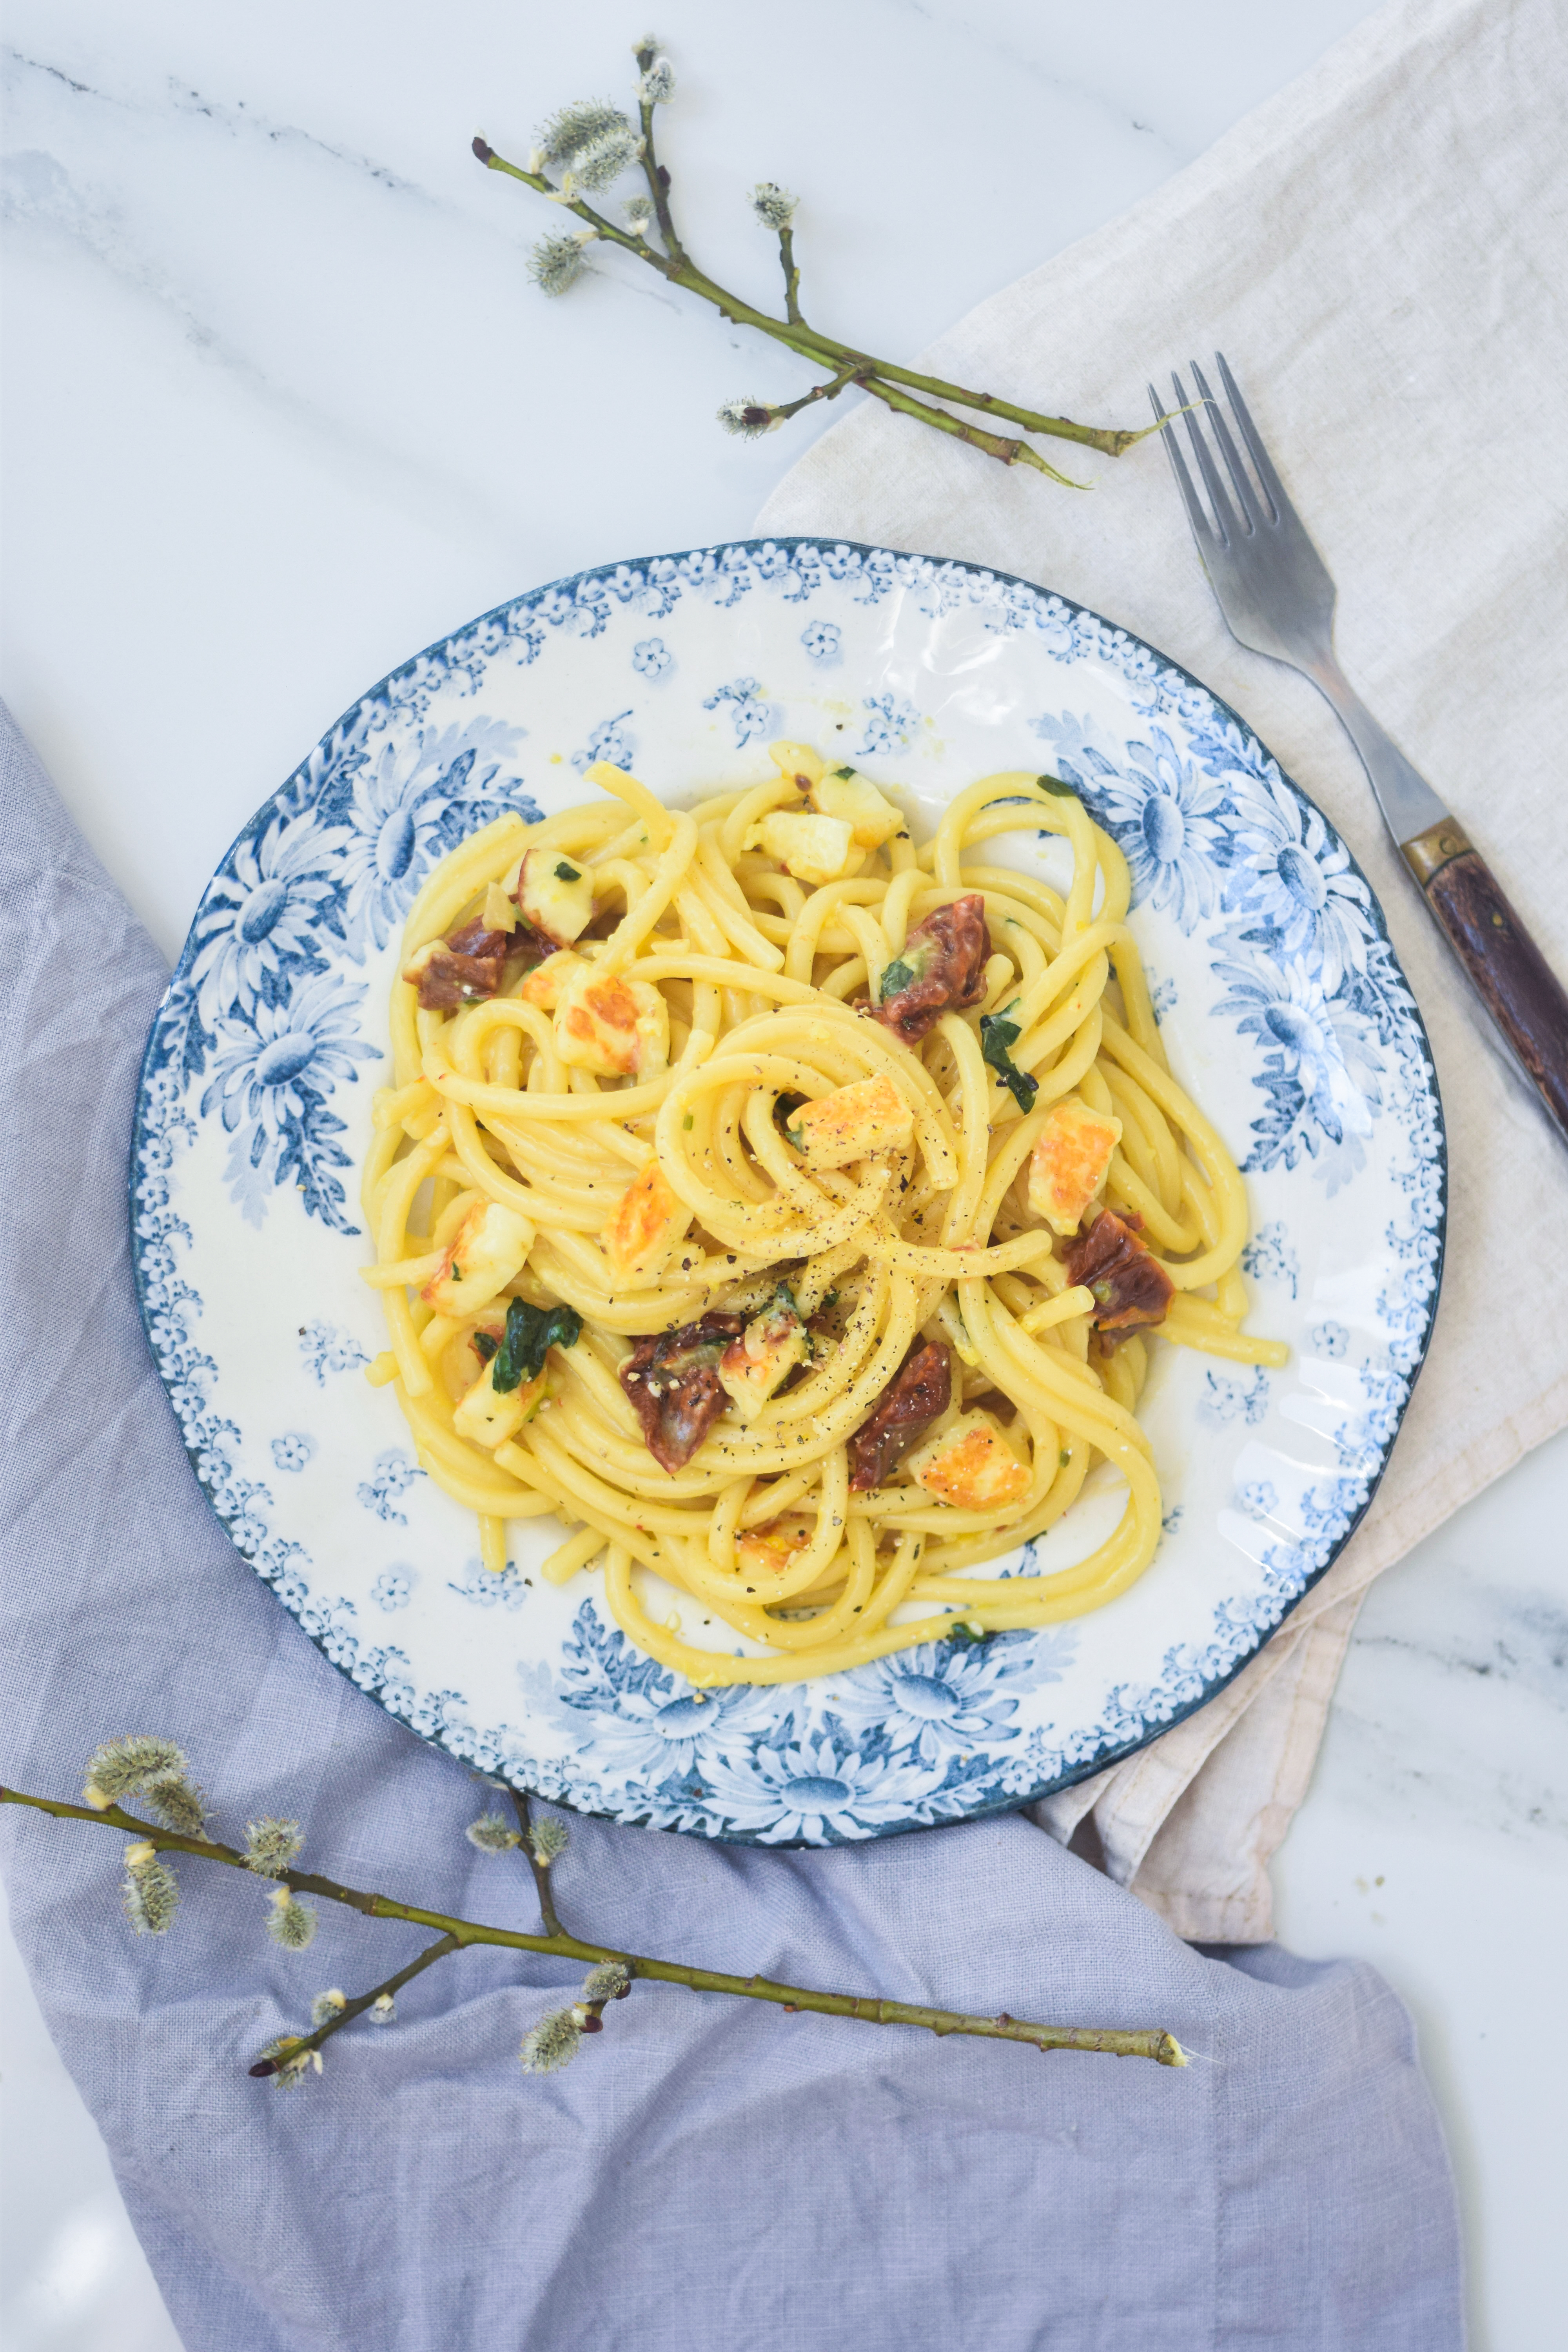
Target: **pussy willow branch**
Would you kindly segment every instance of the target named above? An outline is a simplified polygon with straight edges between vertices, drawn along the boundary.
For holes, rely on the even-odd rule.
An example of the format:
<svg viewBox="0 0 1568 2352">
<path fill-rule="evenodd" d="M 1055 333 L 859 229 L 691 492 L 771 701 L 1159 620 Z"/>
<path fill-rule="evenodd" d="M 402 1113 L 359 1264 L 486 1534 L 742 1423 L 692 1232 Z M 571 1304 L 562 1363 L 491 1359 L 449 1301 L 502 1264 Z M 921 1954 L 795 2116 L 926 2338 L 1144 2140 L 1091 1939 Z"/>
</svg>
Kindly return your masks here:
<svg viewBox="0 0 1568 2352">
<path fill-rule="evenodd" d="M 639 109 L 645 144 L 644 165 L 666 251 L 619 227 L 580 196 L 564 197 L 547 176 L 505 160 L 481 135 L 472 142 L 474 154 L 489 169 L 513 177 L 577 216 L 603 240 L 618 247 L 675 284 L 712 303 L 725 318 L 764 333 L 808 360 L 828 366 L 843 382 L 855 381 L 899 412 L 937 427 L 1006 465 L 1024 464 L 1068 487 L 1079 487 L 1020 438 L 1000 435 L 894 392 L 899 385 L 1021 425 L 1026 431 L 1080 444 L 1116 457 L 1161 426 L 1135 430 L 1092 427 L 1032 410 L 874 357 L 811 327 L 801 315 L 791 229 L 780 234 L 780 254 L 785 279 L 787 316 L 782 320 L 722 288 L 694 264 L 675 233 L 669 203 L 668 173 L 656 161 L 652 142 L 653 108 L 646 103 Z"/>
<path fill-rule="evenodd" d="M 1043 2051 L 1066 2049 L 1148 2059 L 1171 2067 L 1187 2063 L 1174 2037 L 1161 2030 L 1127 2031 L 1050 2026 L 1001 2015 L 981 2016 L 869 1997 L 824 1992 L 758 1976 L 742 1977 L 640 1955 L 584 1940 L 562 1929 L 537 1935 L 502 1928 L 397 1902 L 387 1896 L 350 1887 L 317 1874 L 283 1869 L 267 1882 L 349 1906 L 365 1916 L 401 1920 L 437 1930 L 440 1939 L 398 1977 L 349 2006 L 357 2015 L 386 1990 L 452 1951 L 488 1945 L 594 1963 L 620 1962 L 633 1977 L 774 2003 L 786 2011 L 808 2011 L 874 2023 L 923 2028 L 941 2037 L 953 2034 L 1021 2042 Z M 114 1805 L 99 1810 L 0 1786 L 0 1803 L 18 1804 L 59 1819 L 80 1821 L 128 1832 L 162 1852 L 183 1854 L 247 1871 L 244 1854 L 226 1844 L 167 1832 Z M 314 2033 L 290 2042 L 290 2051 L 314 2046 L 349 2018 L 347 2009 Z M 519 1808 L 527 1839 L 526 1814 Z"/>
</svg>

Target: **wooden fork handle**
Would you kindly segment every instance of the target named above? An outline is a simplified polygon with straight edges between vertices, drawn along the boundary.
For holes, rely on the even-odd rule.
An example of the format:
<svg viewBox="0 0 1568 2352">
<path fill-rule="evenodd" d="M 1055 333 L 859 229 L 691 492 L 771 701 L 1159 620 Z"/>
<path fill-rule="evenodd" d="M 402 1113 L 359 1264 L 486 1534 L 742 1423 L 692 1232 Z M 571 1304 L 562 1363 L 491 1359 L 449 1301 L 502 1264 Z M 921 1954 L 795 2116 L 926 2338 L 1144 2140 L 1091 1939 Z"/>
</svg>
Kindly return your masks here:
<svg viewBox="0 0 1568 2352">
<path fill-rule="evenodd" d="M 1481 856 L 1454 820 L 1446 818 L 1400 846 L 1432 912 L 1524 1074 L 1535 1087 L 1561 1138 L 1568 1144 L 1568 996 Z"/>
</svg>

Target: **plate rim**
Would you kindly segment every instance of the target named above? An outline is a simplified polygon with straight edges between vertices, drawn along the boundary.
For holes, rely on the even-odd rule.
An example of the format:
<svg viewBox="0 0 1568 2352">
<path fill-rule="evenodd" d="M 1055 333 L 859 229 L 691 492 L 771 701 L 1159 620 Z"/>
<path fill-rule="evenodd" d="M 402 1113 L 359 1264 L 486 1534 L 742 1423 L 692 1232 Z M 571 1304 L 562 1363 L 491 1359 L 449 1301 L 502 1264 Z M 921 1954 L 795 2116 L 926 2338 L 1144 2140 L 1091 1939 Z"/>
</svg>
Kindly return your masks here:
<svg viewBox="0 0 1568 2352">
<path fill-rule="evenodd" d="M 1181 662 L 1131 628 L 1063 592 L 1000 567 L 827 533 L 750 534 L 650 555 L 623 557 L 562 574 L 504 599 L 407 656 L 352 701 L 233 835 L 198 896 L 184 943 L 154 1009 L 138 1066 L 127 1166 L 128 1239 L 140 1320 L 151 1360 L 194 1476 L 214 1517 L 249 1572 L 267 1584 L 258 1561 L 240 1546 L 175 1409 L 153 1330 L 153 1307 L 144 1254 L 153 1244 L 138 1229 L 138 1188 L 143 1174 L 150 1114 L 150 1068 L 165 1009 L 197 950 L 195 933 L 208 890 L 241 845 L 262 833 L 286 791 L 317 752 L 367 704 L 495 618 L 592 582 L 702 558 L 751 557 L 797 549 L 931 564 L 944 572 L 1018 588 L 1098 625 L 1200 692 L 1265 754 L 1287 790 L 1321 822 L 1367 892 L 1368 914 L 1405 992 L 1433 1113 L 1436 1211 L 1429 1229 L 1436 1242 L 1424 1326 L 1405 1378 L 1406 1385 L 1364 1499 L 1279 1617 L 1231 1665 L 1205 1679 L 1197 1694 L 1135 1737 L 1109 1741 L 1027 1793 L 1005 1793 L 927 1820 L 900 1820 L 868 1825 L 855 1839 L 786 1838 L 656 1822 L 649 1813 L 605 1811 L 566 1797 L 544 1801 L 585 1817 L 773 1852 L 816 1850 L 946 1828 L 1024 1810 L 1124 1762 L 1194 1716 L 1222 1693 L 1292 1620 L 1307 1597 L 1333 1568 L 1362 1526 L 1385 1476 L 1432 1345 L 1445 1274 L 1450 1199 L 1449 1152 L 1440 1082 L 1423 1012 L 1394 940 L 1380 897 L 1336 823 L 1283 764 L 1244 715 Z M 437 1730 L 423 1732 L 358 1682 L 275 1587 L 273 1598 L 330 1666 L 410 1736 L 474 1773 L 475 1764 Z M 479 1776 L 504 1786 L 523 1786 L 503 1768 Z"/>
</svg>

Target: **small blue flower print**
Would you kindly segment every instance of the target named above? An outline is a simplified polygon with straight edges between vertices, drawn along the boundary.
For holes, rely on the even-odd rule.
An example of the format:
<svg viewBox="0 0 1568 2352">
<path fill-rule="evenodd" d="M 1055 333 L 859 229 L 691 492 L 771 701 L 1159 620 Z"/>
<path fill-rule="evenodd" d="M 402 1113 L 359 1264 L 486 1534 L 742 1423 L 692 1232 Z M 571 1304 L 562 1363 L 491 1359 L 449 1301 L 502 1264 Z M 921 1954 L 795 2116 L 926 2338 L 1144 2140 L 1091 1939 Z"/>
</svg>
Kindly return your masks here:
<svg viewBox="0 0 1568 2352">
<path fill-rule="evenodd" d="M 369 1360 L 348 1331 L 321 1320 L 314 1320 L 300 1330 L 300 1350 L 318 1387 L 324 1387 L 326 1374 L 357 1370 Z"/>
<path fill-rule="evenodd" d="M 841 661 L 841 631 L 836 624 L 816 621 L 803 631 L 800 641 L 807 655 L 815 662 L 826 667 Z"/>
<path fill-rule="evenodd" d="M 1247 1515 L 1257 1518 L 1264 1518 L 1277 1515 L 1279 1508 L 1279 1493 L 1270 1480 L 1264 1479 L 1247 1482 L 1237 1488 L 1237 1501 Z"/>
<path fill-rule="evenodd" d="M 674 667 L 675 658 L 660 637 L 653 637 L 637 642 L 634 646 L 632 657 L 634 668 L 640 674 L 650 678 L 658 678 L 667 676 Z"/>
<path fill-rule="evenodd" d="M 1256 1278 L 1277 1280 L 1288 1286 L 1290 1297 L 1296 1297 L 1300 1275 L 1300 1261 L 1289 1241 L 1285 1225 L 1278 1220 L 1262 1225 L 1240 1255 L 1243 1269 Z"/>
<path fill-rule="evenodd" d="M 1310 1343 L 1318 1354 L 1330 1360 L 1342 1360 L 1347 1355 L 1350 1339 L 1349 1329 L 1338 1322 L 1331 1320 L 1313 1327 L 1310 1334 Z"/>
<path fill-rule="evenodd" d="M 1152 1008 L 1157 1024 L 1162 1024 L 1175 1008 L 1179 1001 L 1177 987 L 1173 979 L 1163 978 L 1152 986 L 1151 992 Z"/>
<path fill-rule="evenodd" d="M 459 1598 L 488 1609 L 501 1603 L 510 1612 L 522 1607 L 530 1592 L 515 1562 L 510 1561 L 500 1575 L 487 1569 L 479 1558 L 471 1556 L 465 1563 L 462 1580 L 448 1580 L 447 1589 Z"/>
<path fill-rule="evenodd" d="M 376 1457 L 374 1480 L 356 1486 L 357 1500 L 386 1523 L 406 1526 L 406 1515 L 394 1507 L 395 1499 L 405 1493 L 415 1478 L 426 1476 L 426 1473 L 410 1463 L 401 1449 L 392 1448 Z"/>
<path fill-rule="evenodd" d="M 418 1579 L 417 1571 L 408 1566 L 397 1564 L 384 1570 L 372 1587 L 371 1599 L 383 1612 L 390 1613 L 406 1606 Z"/>
<path fill-rule="evenodd" d="M 1258 1368 L 1245 1385 L 1223 1377 L 1211 1370 L 1205 1373 L 1205 1392 L 1196 1407 L 1199 1420 L 1210 1427 L 1219 1427 L 1240 1419 L 1246 1425 L 1256 1425 L 1265 1419 L 1268 1405 L 1268 1380 L 1263 1369 Z"/>
<path fill-rule="evenodd" d="M 729 704 L 737 748 L 742 748 L 753 738 L 773 731 L 775 723 L 773 709 L 760 683 L 753 677 L 742 677 L 718 688 L 712 695 L 704 698 L 703 709 L 714 710 L 723 704 Z"/>
<path fill-rule="evenodd" d="M 303 1470 L 317 1450 L 316 1439 L 305 1433 L 290 1432 L 271 1440 L 271 1451 L 276 1466 L 279 1471 L 297 1473 Z"/>
<path fill-rule="evenodd" d="M 633 715 L 629 709 L 601 722 L 590 731 L 586 748 L 571 753 L 571 764 L 581 772 L 595 761 L 604 761 L 629 770 L 636 758 L 636 739 L 626 730 L 624 722 Z"/>
<path fill-rule="evenodd" d="M 856 756 L 889 755 L 907 747 L 921 724 L 921 713 L 910 699 L 889 693 L 879 696 L 863 698 L 863 708 L 868 715 L 864 722 L 865 739 L 856 749 Z"/>
<path fill-rule="evenodd" d="M 1168 1511 L 1163 1514 L 1162 1520 L 1162 1532 L 1166 1535 L 1173 1535 L 1179 1527 L 1184 1515 L 1184 1505 L 1176 1504 Z"/>
</svg>

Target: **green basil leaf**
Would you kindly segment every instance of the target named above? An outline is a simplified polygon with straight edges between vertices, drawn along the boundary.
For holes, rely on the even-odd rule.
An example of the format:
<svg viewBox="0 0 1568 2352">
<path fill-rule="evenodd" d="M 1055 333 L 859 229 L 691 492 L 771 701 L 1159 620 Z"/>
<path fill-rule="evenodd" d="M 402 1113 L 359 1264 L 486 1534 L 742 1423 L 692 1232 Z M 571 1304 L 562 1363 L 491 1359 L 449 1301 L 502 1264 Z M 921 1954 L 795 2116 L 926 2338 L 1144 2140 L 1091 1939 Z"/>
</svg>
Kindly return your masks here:
<svg viewBox="0 0 1568 2352">
<path fill-rule="evenodd" d="M 491 1368 L 491 1385 L 498 1393 L 509 1393 L 541 1373 L 550 1346 L 572 1347 L 582 1332 L 582 1317 L 571 1307 L 559 1304 L 542 1309 L 516 1297 L 509 1302 L 505 1333 Z"/>
<path fill-rule="evenodd" d="M 1000 1015 L 983 1015 L 981 1023 L 983 1061 L 996 1072 L 1002 1083 L 1009 1089 L 1021 1111 L 1027 1113 L 1038 1090 L 1038 1080 L 1016 1068 L 1008 1051 L 1016 1043 L 1021 1033 L 1018 1024 Z"/>
</svg>

